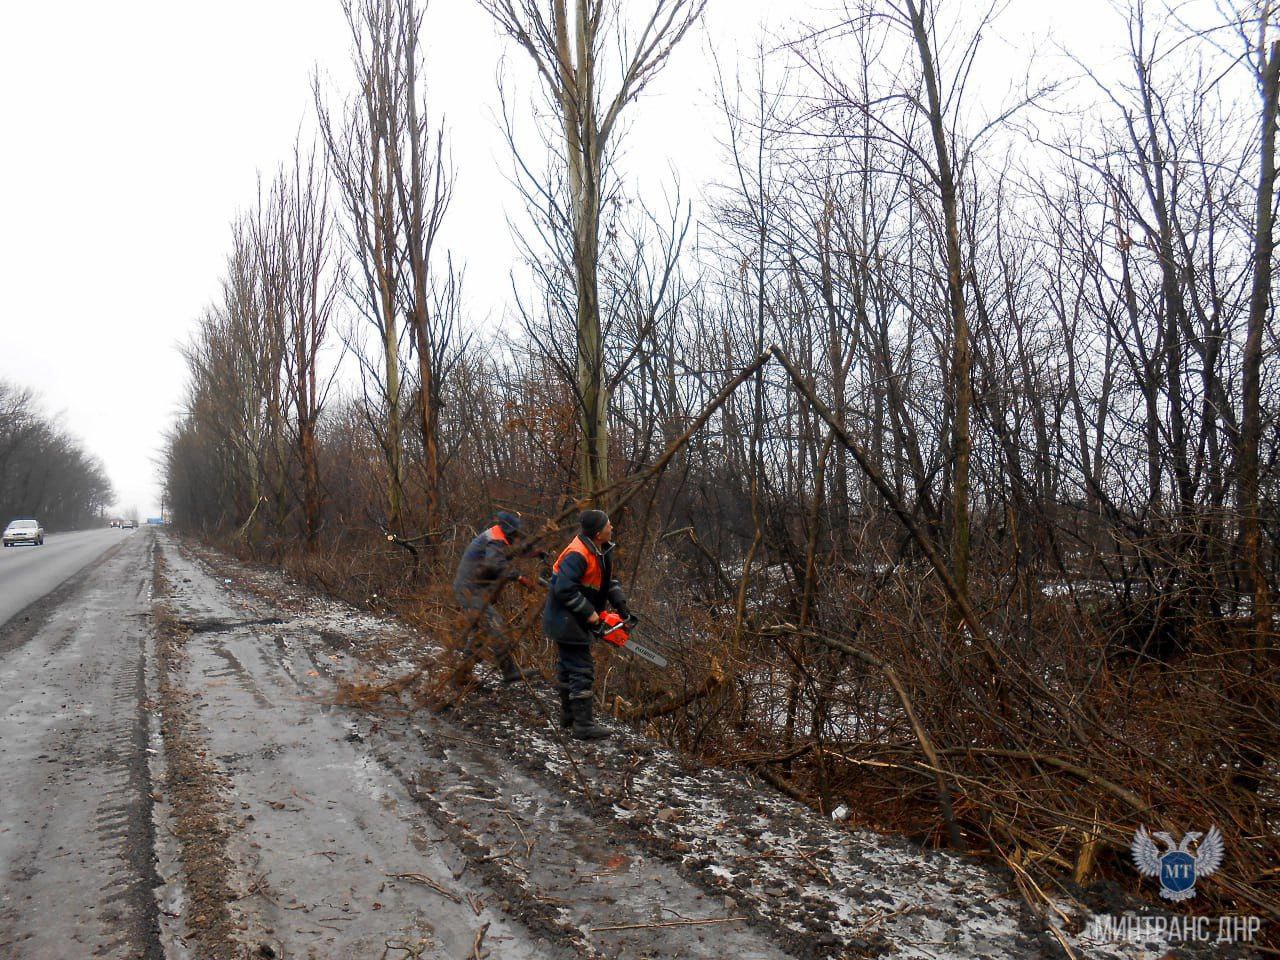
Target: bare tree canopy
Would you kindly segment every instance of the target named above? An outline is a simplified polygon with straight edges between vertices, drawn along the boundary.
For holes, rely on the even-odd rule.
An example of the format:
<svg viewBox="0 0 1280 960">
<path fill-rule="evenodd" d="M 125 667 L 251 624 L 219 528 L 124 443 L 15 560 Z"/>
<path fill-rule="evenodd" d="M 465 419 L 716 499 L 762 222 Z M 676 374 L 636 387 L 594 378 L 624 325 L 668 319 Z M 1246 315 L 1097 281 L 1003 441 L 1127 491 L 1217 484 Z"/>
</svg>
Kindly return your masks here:
<svg viewBox="0 0 1280 960">
<path fill-rule="evenodd" d="M 701 14 L 707 0 L 654 0 L 640 16 L 641 27 L 633 40 L 629 37 L 620 0 L 521 0 L 479 0 L 501 28 L 528 54 L 556 111 L 562 138 L 556 150 L 564 166 L 564 197 L 540 190 L 555 206 L 549 218 L 549 231 L 563 234 L 563 249 L 570 251 L 565 266 L 573 278 L 573 323 L 576 342 L 576 389 L 582 437 L 579 495 L 588 499 L 607 484 L 609 455 L 607 387 L 599 285 L 602 213 L 612 141 L 621 112 L 639 96 Z M 618 42 L 620 72 L 611 77 L 604 47 L 612 34 Z"/>
</svg>

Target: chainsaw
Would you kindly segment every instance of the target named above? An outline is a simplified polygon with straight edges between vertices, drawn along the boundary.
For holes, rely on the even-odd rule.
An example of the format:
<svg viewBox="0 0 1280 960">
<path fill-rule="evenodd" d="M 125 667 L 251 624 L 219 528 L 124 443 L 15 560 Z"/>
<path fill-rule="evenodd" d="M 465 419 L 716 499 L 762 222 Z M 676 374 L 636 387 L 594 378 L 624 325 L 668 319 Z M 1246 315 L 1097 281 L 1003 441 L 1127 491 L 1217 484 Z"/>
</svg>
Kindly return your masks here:
<svg viewBox="0 0 1280 960">
<path fill-rule="evenodd" d="M 666 658 L 659 653 L 631 638 L 629 630 L 638 624 L 638 618 L 633 614 L 625 619 L 615 612 L 607 611 L 600 614 L 602 629 L 597 634 L 601 639 L 653 664 L 660 669 L 665 669 L 668 665 Z"/>
<path fill-rule="evenodd" d="M 594 634 L 599 638 L 626 651 L 632 655 L 648 661 L 660 669 L 667 669 L 668 660 L 660 653 L 632 639 L 629 632 L 640 620 L 634 613 L 625 619 L 615 612 L 607 611 L 599 615 L 602 629 Z M 543 587 L 549 587 L 551 582 L 545 577 L 539 576 L 536 582 Z"/>
</svg>

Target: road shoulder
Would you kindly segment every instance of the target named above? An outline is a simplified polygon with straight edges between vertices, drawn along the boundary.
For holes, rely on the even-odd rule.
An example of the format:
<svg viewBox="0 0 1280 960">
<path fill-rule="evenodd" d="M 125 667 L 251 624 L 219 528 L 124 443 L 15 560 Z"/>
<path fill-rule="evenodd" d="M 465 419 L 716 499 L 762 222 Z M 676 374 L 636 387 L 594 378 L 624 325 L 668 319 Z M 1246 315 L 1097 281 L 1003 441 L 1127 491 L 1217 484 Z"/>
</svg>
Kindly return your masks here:
<svg viewBox="0 0 1280 960">
<path fill-rule="evenodd" d="M 1081 904 L 1057 903 L 1053 926 L 1028 912 L 1009 876 L 968 858 L 833 824 L 739 771 L 692 767 L 662 745 L 616 723 L 612 740 L 595 745 L 566 740 L 550 722 L 557 712 L 549 682 L 502 688 L 484 667 L 487 686 L 441 717 L 399 702 L 371 710 L 345 709 L 337 696 L 343 684 L 393 677 L 441 648 L 403 625 L 309 593 L 277 572 L 237 562 L 206 548 L 173 541 L 184 565 L 177 588 L 205 653 L 186 681 L 212 723 L 238 734 L 240 721 L 259 725 L 252 739 L 209 745 L 248 811 L 240 826 L 261 857 L 255 869 L 271 874 L 270 896 L 278 912 L 259 909 L 260 923 L 290 922 L 279 910 L 317 909 L 316 893 L 290 874 L 277 838 L 287 836 L 307 852 L 323 842 L 338 845 L 315 851 L 326 859 L 349 857 L 349 826 L 311 837 L 290 832 L 326 799 L 298 761 L 305 755 L 326 770 L 374 770 L 373 786 L 361 787 L 398 812 L 383 832 L 416 823 L 428 839 L 419 860 L 446 849 L 445 870 L 428 876 L 444 903 L 481 901 L 511 925 L 514 951 L 534 944 L 572 956 L 819 957 L 1027 958 L 1059 955 L 1063 939 L 1077 956 L 1153 960 L 1170 955 L 1169 943 L 1094 943 L 1082 938 L 1089 916 Z M 361 929 L 352 914 L 376 912 L 366 888 L 351 880 L 335 903 L 338 932 Z M 284 718 L 292 735 L 260 724 Z M 387 862 L 377 868 L 386 875 L 402 869 Z"/>
</svg>

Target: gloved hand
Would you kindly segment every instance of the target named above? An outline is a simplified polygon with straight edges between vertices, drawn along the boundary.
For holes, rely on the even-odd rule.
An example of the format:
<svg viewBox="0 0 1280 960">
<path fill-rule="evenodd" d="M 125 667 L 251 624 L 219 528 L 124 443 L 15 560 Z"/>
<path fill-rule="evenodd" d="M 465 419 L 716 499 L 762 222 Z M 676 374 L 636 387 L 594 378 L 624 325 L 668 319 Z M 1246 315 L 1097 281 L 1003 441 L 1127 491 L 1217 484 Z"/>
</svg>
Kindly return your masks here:
<svg viewBox="0 0 1280 960">
<path fill-rule="evenodd" d="M 610 604 L 613 608 L 623 619 L 627 619 L 631 616 L 623 589 L 619 580 L 615 579 L 610 582 L 607 595 Z"/>
</svg>

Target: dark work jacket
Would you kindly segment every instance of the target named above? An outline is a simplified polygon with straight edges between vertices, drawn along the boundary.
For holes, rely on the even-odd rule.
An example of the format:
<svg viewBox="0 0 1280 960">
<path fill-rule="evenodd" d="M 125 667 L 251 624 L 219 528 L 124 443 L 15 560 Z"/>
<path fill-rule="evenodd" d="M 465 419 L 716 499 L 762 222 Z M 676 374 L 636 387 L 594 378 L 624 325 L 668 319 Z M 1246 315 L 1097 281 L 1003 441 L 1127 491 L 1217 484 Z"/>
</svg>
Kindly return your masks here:
<svg viewBox="0 0 1280 960">
<path fill-rule="evenodd" d="M 609 602 L 611 589 L 620 589 L 612 576 L 611 543 L 602 551 L 588 538 L 578 536 L 577 540 L 593 553 L 601 568 L 600 588 L 596 589 L 582 583 L 582 579 L 587 570 L 587 560 L 579 553 L 567 553 L 559 560 L 559 570 L 552 575 L 543 616 L 543 628 L 547 637 L 559 643 L 574 645 L 589 645 L 593 638 L 588 619 L 592 612 L 602 613 Z"/>
<path fill-rule="evenodd" d="M 489 591 L 500 581 L 514 579 L 519 575 L 511 563 L 510 546 L 504 531 L 496 525 L 477 535 L 464 552 L 458 566 L 453 585 L 455 591 L 468 594 Z"/>
</svg>

